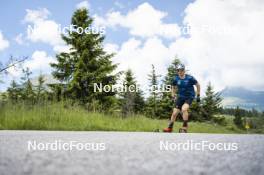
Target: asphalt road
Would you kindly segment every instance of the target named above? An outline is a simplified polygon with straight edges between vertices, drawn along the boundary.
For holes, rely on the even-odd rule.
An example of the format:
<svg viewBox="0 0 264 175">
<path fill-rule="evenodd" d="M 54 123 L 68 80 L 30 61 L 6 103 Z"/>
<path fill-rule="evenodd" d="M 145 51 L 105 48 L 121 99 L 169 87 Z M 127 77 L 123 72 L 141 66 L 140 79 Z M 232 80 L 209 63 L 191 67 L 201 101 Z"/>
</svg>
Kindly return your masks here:
<svg viewBox="0 0 264 175">
<path fill-rule="evenodd" d="M 207 174 L 232 175 L 237 174 L 260 175 L 264 175 L 264 135 L 235 135 L 213 134 L 180 134 L 129 132 L 85 132 L 29 131 L 0 131 L 0 175 L 31 174 L 41 175 L 54 174 L 94 174 L 99 175 L 103 174 L 116 175 L 137 174 L 141 175 L 152 174 L 180 174 L 184 175 L 195 174 L 199 174 L 203 175 Z M 200 142 L 200 146 L 195 151 L 190 145 L 199 145 Z M 38 150 L 34 150 L 34 143 L 36 143 Z M 72 151 L 68 150 L 72 142 Z M 218 147 L 214 146 L 218 143 L 222 143 Z M 58 147 L 63 144 L 65 146 Z M 202 149 L 203 144 L 203 151 L 198 149 Z"/>
</svg>

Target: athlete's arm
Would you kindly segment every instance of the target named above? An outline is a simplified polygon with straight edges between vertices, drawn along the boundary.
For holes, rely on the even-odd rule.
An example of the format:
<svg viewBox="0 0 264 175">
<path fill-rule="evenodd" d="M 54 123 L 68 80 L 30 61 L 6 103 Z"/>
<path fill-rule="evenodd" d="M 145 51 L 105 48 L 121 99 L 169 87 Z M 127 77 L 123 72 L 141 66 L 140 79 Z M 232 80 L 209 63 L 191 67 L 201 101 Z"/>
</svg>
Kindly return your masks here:
<svg viewBox="0 0 264 175">
<path fill-rule="evenodd" d="M 177 86 L 172 86 L 171 94 L 173 98 L 176 97 Z"/>
</svg>

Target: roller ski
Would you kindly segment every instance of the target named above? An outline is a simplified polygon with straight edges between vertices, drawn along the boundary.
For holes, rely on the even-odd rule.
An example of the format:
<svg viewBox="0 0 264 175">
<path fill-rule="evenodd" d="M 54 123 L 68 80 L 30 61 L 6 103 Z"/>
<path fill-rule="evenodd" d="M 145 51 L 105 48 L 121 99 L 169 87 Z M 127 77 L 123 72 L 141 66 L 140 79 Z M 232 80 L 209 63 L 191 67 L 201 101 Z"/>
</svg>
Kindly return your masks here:
<svg viewBox="0 0 264 175">
<path fill-rule="evenodd" d="M 187 129 L 181 128 L 179 129 L 179 133 L 187 133 Z"/>
</svg>

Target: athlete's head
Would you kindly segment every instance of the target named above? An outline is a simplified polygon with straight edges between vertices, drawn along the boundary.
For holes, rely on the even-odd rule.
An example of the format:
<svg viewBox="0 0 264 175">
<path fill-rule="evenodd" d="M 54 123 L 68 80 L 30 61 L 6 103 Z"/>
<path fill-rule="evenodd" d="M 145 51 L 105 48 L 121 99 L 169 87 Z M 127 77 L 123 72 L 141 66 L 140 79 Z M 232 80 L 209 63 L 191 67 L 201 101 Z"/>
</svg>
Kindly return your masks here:
<svg viewBox="0 0 264 175">
<path fill-rule="evenodd" d="M 184 76 L 185 72 L 185 68 L 184 64 L 178 64 L 176 68 L 177 72 L 179 75 L 180 76 Z"/>
</svg>

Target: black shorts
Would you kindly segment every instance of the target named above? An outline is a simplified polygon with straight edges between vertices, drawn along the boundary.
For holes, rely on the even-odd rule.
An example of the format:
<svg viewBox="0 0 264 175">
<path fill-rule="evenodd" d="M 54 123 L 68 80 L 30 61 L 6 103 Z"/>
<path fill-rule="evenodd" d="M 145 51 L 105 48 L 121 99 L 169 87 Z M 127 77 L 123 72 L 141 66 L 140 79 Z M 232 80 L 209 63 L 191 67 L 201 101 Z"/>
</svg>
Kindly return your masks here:
<svg viewBox="0 0 264 175">
<path fill-rule="evenodd" d="M 186 103 L 190 105 L 192 104 L 193 98 L 178 98 L 175 103 L 175 108 L 180 109 L 181 111 L 182 106 Z"/>
</svg>

